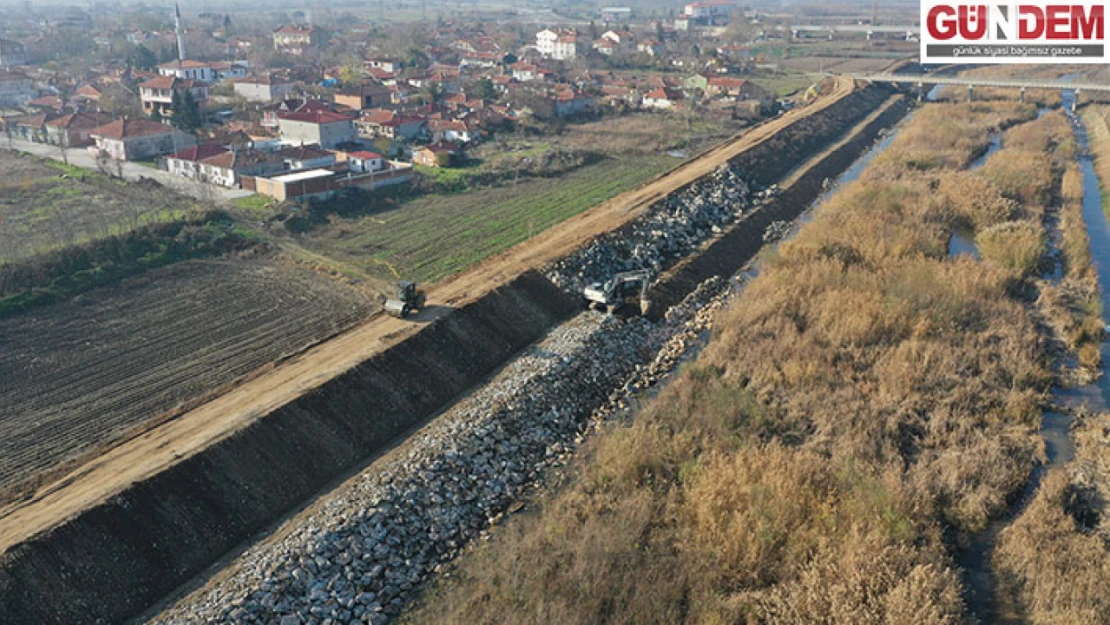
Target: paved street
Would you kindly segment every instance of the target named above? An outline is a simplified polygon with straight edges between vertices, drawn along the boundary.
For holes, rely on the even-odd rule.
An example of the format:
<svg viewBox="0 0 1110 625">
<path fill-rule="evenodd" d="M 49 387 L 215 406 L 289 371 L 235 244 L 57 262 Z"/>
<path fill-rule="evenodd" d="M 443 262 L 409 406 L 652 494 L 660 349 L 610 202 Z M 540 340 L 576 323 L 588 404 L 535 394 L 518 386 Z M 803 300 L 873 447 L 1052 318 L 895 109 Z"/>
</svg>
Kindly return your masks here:
<svg viewBox="0 0 1110 625">
<path fill-rule="evenodd" d="M 154 169 L 142 164 L 124 162 L 122 170 L 123 178 L 133 181 L 143 178 L 152 179 L 180 193 L 208 202 L 225 203 L 233 199 L 250 196 L 253 192 L 199 183 L 172 175 L 165 171 Z M 6 150 L 10 144 L 16 150 L 59 161 L 63 161 L 61 152 L 56 146 L 16 139 L 9 142 L 5 137 L 0 144 Z M 97 169 L 94 155 L 86 148 L 74 148 L 67 150 L 66 154 L 69 164 L 93 170 Z"/>
</svg>

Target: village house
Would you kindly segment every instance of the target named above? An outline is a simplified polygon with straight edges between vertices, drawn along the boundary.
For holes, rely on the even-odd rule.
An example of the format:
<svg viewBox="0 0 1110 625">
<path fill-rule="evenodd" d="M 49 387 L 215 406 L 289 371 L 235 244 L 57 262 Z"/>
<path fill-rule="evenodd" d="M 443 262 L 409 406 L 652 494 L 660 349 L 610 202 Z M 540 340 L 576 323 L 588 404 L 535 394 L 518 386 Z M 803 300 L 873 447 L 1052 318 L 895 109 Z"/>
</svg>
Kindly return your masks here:
<svg viewBox="0 0 1110 625">
<path fill-rule="evenodd" d="M 58 96 L 43 96 L 29 101 L 25 103 L 24 108 L 28 108 L 40 111 L 58 113 L 63 112 L 67 105 Z"/>
<path fill-rule="evenodd" d="M 366 83 L 360 85 L 344 88 L 335 94 L 334 100 L 337 105 L 345 106 L 354 110 L 365 110 L 389 105 L 392 101 L 392 91 L 385 86 L 374 83 Z"/>
<path fill-rule="evenodd" d="M 475 141 L 479 138 L 479 134 L 476 129 L 469 128 L 465 121 L 459 120 L 437 120 L 433 119 L 428 121 L 428 127 L 436 140 L 452 143 L 463 144 L 469 143 Z"/>
<path fill-rule="evenodd" d="M 317 144 L 326 149 L 357 141 L 357 137 L 352 116 L 344 113 L 320 110 L 316 111 L 279 113 L 279 131 L 282 141 L 287 143 L 306 145 Z"/>
<path fill-rule="evenodd" d="M 140 100 L 142 104 L 143 111 L 149 115 L 157 111 L 161 115 L 168 118 L 172 116 L 172 103 L 175 92 L 182 96 L 187 92 L 191 93 L 201 110 L 204 111 L 209 95 L 209 84 L 202 81 L 190 79 L 182 79 L 172 76 L 162 75 L 140 84 Z"/>
<path fill-rule="evenodd" d="M 206 157 L 199 162 L 198 180 L 230 188 L 237 188 L 241 186 L 241 181 L 244 176 L 256 176 L 271 175 L 285 170 L 285 163 L 274 154 L 249 148 L 244 149 L 224 150 L 214 155 Z"/>
<path fill-rule="evenodd" d="M 458 145 L 446 142 L 439 142 L 422 147 L 413 151 L 413 162 L 419 165 L 429 167 L 448 167 L 457 161 L 461 153 L 461 149 Z"/>
<path fill-rule="evenodd" d="M 726 97 L 742 101 L 758 101 L 761 107 L 769 107 L 774 101 L 774 95 L 751 81 L 737 78 L 716 76 L 708 79 L 708 84 L 705 90 L 706 94 L 711 97 Z"/>
<path fill-rule="evenodd" d="M 642 101 L 642 106 L 645 108 L 661 110 L 667 110 L 675 108 L 680 101 L 684 99 L 682 93 L 668 87 L 659 87 L 644 95 Z"/>
<path fill-rule="evenodd" d="M 380 154 L 368 151 L 356 151 L 346 154 L 349 170 L 355 173 L 366 173 L 379 171 L 385 168 L 384 157 Z"/>
<path fill-rule="evenodd" d="M 612 40 L 604 38 L 601 38 L 594 41 L 592 45 L 592 48 L 599 53 L 608 56 L 613 56 L 619 45 Z"/>
<path fill-rule="evenodd" d="M 276 133 L 279 126 L 279 116 L 283 113 L 290 112 L 333 111 L 331 103 L 322 100 L 305 98 L 291 98 L 271 104 L 262 109 L 263 115 L 261 126 L 271 132 Z"/>
<path fill-rule="evenodd" d="M 226 148 L 218 143 L 205 143 L 207 144 L 194 145 L 168 155 L 164 159 L 165 168 L 171 174 L 198 181 L 200 174 L 200 162 L 204 159 L 227 152 Z"/>
<path fill-rule="evenodd" d="M 17 108 L 36 97 L 37 93 L 33 86 L 32 78 L 21 72 L 0 69 L 0 107 Z"/>
<path fill-rule="evenodd" d="M 0 39 L 0 68 L 22 65 L 26 64 L 26 49 L 24 45 L 17 41 L 6 39 Z"/>
<path fill-rule="evenodd" d="M 612 42 L 622 49 L 631 50 L 635 43 L 635 37 L 632 32 L 625 30 L 609 30 L 602 34 L 601 38 Z"/>
<path fill-rule="evenodd" d="M 308 50 L 320 47 L 325 40 L 323 32 L 315 26 L 304 26 L 284 25 L 273 32 L 273 49 L 281 54 L 302 55 Z"/>
<path fill-rule="evenodd" d="M 176 152 L 183 148 L 195 145 L 197 140 L 192 135 L 179 131 L 171 126 L 144 119 L 135 119 L 124 117 L 92 130 L 89 135 L 95 142 L 95 150 L 117 160 L 142 160 Z"/>
<path fill-rule="evenodd" d="M 554 111 L 556 116 L 562 118 L 592 111 L 596 108 L 596 98 L 591 95 L 585 94 L 574 89 L 564 89 L 555 93 L 554 100 Z"/>
<path fill-rule="evenodd" d="M 377 69 L 392 74 L 397 74 L 402 70 L 403 66 L 401 62 L 396 60 L 384 58 L 374 58 L 366 61 L 365 65 L 368 70 Z"/>
<path fill-rule="evenodd" d="M 363 173 L 342 166 L 323 169 L 314 169 L 268 177 L 254 177 L 244 179 L 244 188 L 251 188 L 260 194 L 275 198 L 279 201 L 316 200 L 332 197 L 346 188 L 358 188 L 369 191 L 382 187 L 407 183 L 411 181 L 413 172 L 413 165 L 383 160 L 383 166 L 379 169 Z"/>
<path fill-rule="evenodd" d="M 427 123 L 424 117 L 413 115 L 402 115 L 390 110 L 379 109 L 368 112 L 354 122 L 360 136 L 367 138 L 385 137 L 390 139 L 401 138 L 409 140 L 414 140 L 423 136 Z"/>
<path fill-rule="evenodd" d="M 682 14 L 688 18 L 690 22 L 705 25 L 726 21 L 737 8 L 737 4 L 731 0 L 704 0 L 686 4 Z"/>
<path fill-rule="evenodd" d="M 536 34 L 536 48 L 542 55 L 558 60 L 572 60 L 578 57 L 581 51 L 579 35 L 576 31 L 567 29 L 546 29 Z"/>
<path fill-rule="evenodd" d="M 273 154 L 283 165 L 285 171 L 296 171 L 326 167 L 330 167 L 336 163 L 336 153 L 324 150 L 317 146 L 289 146 Z"/>
<path fill-rule="evenodd" d="M 664 50 L 663 44 L 653 39 L 647 39 L 640 42 L 637 46 L 637 50 L 639 53 L 646 54 L 653 57 L 661 55 Z"/>
<path fill-rule="evenodd" d="M 5 133 L 23 140 L 41 143 L 45 141 L 45 123 L 55 118 L 55 114 L 44 112 L 39 112 L 33 114 L 11 117 L 3 119 Z"/>
<path fill-rule="evenodd" d="M 84 147 L 92 144 L 91 132 L 96 129 L 112 121 L 111 116 L 105 113 L 97 112 L 76 112 L 45 122 L 44 129 L 46 142 L 65 147 Z"/>
<path fill-rule="evenodd" d="M 270 73 L 257 76 L 241 78 L 234 81 L 233 86 L 234 93 L 248 101 L 255 102 L 270 102 L 274 100 L 287 98 L 295 89 L 296 85 L 293 81 L 281 78 Z"/>
<path fill-rule="evenodd" d="M 163 76 L 170 76 L 187 80 L 197 80 L 209 83 L 215 82 L 217 77 L 212 64 L 193 60 L 173 60 L 173 61 L 159 65 L 158 70 L 159 74 Z"/>
</svg>

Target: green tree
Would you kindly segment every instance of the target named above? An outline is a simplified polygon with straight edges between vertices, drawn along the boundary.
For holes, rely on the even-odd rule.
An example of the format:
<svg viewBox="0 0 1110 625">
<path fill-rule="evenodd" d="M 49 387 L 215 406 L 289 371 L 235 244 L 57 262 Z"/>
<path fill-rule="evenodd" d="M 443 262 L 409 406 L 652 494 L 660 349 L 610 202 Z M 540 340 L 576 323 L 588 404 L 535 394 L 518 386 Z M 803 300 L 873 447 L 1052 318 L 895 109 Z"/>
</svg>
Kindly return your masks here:
<svg viewBox="0 0 1110 625">
<path fill-rule="evenodd" d="M 477 88 L 477 94 L 479 99 L 489 101 L 497 99 L 498 94 L 491 80 L 487 77 L 483 77 L 478 83 Z"/>
<path fill-rule="evenodd" d="M 174 127 L 184 132 L 192 132 L 199 128 L 204 124 L 200 114 L 199 106 L 191 92 L 187 90 L 183 92 L 175 91 L 172 100 L 173 114 L 171 122 Z"/>
<path fill-rule="evenodd" d="M 351 86 L 361 82 L 363 75 L 363 71 L 361 67 L 352 63 L 348 63 L 339 68 L 338 77 L 344 86 Z"/>
<path fill-rule="evenodd" d="M 151 120 L 160 123 L 165 119 L 158 108 L 154 108 L 150 116 Z"/>
<path fill-rule="evenodd" d="M 440 83 L 433 81 L 428 83 L 425 88 L 425 95 L 430 103 L 436 103 L 442 100 L 445 94 L 443 87 Z"/>
<path fill-rule="evenodd" d="M 423 69 L 427 67 L 430 61 L 428 55 L 422 50 L 413 46 L 407 51 L 405 61 L 407 67 L 418 69 Z"/>
<path fill-rule="evenodd" d="M 166 46 L 161 48 L 158 57 L 158 63 L 166 63 L 177 59 L 178 55 L 177 46 L 175 42 L 172 46 Z"/>
<path fill-rule="evenodd" d="M 151 70 L 155 68 L 158 63 L 158 58 L 155 53 L 145 46 L 141 44 L 134 48 L 128 58 L 128 61 L 132 67 L 143 70 Z"/>
</svg>

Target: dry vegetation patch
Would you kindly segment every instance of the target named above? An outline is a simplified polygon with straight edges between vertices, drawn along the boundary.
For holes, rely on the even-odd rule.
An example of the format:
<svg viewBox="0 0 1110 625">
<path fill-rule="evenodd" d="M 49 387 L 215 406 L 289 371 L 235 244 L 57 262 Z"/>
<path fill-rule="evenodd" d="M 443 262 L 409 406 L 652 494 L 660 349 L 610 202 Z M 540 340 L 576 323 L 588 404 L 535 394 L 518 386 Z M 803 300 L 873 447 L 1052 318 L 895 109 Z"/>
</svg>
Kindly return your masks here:
<svg viewBox="0 0 1110 625">
<path fill-rule="evenodd" d="M 978 175 L 959 172 L 982 151 L 993 131 L 1033 117 L 1029 106 L 981 104 L 927 105 L 857 182 L 842 188 L 791 241 L 766 258 L 760 275 L 715 323 L 715 335 L 704 351 L 628 424 L 613 425 L 591 440 L 564 488 L 538 502 L 538 510 L 509 524 L 493 543 L 462 559 L 456 579 L 440 582 L 407 622 L 468 623 L 959 623 L 966 618 L 961 586 L 944 534 L 979 532 L 1021 491 L 1042 452 L 1037 433 L 1043 396 L 1053 380 L 1033 309 L 1018 294 L 1027 292 L 1044 249 L 1043 206 L 1062 172 L 1053 161 L 1061 142 L 1051 139 L 1057 121 L 1034 121 Z M 956 224 L 973 225 L 984 245 L 984 262 L 947 258 L 947 242 Z M 1004 188 L 1023 169 L 1007 165 L 1017 153 L 1034 155 L 1049 171 Z"/>
</svg>

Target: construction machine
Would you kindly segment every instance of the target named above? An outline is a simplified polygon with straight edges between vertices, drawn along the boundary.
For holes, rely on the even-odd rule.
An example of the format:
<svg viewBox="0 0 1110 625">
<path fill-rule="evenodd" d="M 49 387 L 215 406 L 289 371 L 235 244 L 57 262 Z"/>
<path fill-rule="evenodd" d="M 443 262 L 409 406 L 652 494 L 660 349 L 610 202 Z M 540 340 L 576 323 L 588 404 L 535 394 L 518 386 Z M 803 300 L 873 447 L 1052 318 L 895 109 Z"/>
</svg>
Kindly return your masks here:
<svg viewBox="0 0 1110 625">
<path fill-rule="evenodd" d="M 603 283 L 599 282 L 592 283 L 584 289 L 583 294 L 589 307 L 596 310 L 603 310 L 609 314 L 613 314 L 638 301 L 641 315 L 647 315 L 651 304 L 646 296 L 651 279 L 651 272 L 644 270 L 617 273 L 609 280 Z"/>
<path fill-rule="evenodd" d="M 400 318 L 406 318 L 412 311 L 423 309 L 426 295 L 423 290 L 418 289 L 418 285 L 415 282 L 404 280 L 397 283 L 397 293 L 396 298 L 387 300 L 385 304 L 385 310 L 389 315 Z"/>
</svg>

